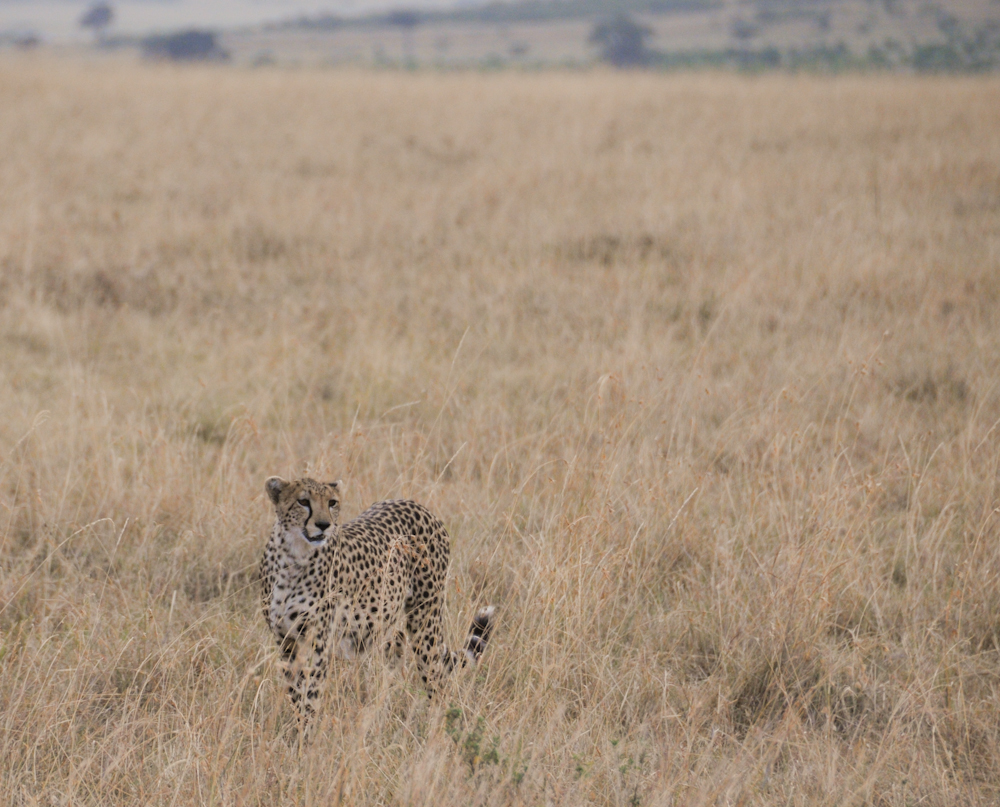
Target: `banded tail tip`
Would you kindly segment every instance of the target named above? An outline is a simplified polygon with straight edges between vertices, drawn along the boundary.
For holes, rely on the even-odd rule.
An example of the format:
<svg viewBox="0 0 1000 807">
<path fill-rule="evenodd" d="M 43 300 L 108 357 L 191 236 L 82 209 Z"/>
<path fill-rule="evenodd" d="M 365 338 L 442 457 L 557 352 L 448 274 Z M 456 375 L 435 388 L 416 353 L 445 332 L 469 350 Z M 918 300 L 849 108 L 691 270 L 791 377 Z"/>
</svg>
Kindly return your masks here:
<svg viewBox="0 0 1000 807">
<path fill-rule="evenodd" d="M 474 663 L 478 661 L 485 650 L 493 627 L 495 610 L 495 606 L 488 606 L 478 610 L 470 628 L 464 650 L 466 657 Z"/>
<path fill-rule="evenodd" d="M 490 605 L 482 608 L 477 612 L 472 624 L 471 633 L 476 636 L 481 637 L 485 642 L 488 638 L 493 626 L 495 611 L 495 606 Z"/>
</svg>

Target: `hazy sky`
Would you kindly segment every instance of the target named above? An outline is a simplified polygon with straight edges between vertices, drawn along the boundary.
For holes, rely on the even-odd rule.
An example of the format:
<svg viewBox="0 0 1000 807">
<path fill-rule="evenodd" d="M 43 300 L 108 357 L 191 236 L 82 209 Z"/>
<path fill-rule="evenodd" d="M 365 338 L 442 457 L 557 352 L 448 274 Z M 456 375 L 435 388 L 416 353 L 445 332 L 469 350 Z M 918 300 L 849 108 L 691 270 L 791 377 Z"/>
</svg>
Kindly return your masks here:
<svg viewBox="0 0 1000 807">
<path fill-rule="evenodd" d="M 118 0 L 111 0 L 116 13 L 112 31 L 132 34 L 190 26 L 223 28 L 285 19 L 303 14 L 313 15 L 322 12 L 350 14 L 378 8 L 405 6 L 426 8 L 454 5 L 450 0 L 335 0 Z M 49 41 L 61 42 L 86 39 L 87 35 L 78 28 L 78 20 L 91 3 L 87 0 L 0 0 L 0 32 L 33 30 Z"/>
</svg>

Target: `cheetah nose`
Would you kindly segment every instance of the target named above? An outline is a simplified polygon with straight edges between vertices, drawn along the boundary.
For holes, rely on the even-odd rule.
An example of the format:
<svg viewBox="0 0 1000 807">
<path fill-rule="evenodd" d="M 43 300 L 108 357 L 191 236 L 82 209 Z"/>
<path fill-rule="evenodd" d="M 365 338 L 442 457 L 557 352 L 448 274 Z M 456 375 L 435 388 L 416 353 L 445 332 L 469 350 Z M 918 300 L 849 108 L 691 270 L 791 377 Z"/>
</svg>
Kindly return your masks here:
<svg viewBox="0 0 1000 807">
<path fill-rule="evenodd" d="M 315 526 L 322 531 L 326 531 L 330 526 L 330 522 L 326 521 L 316 521 Z"/>
</svg>

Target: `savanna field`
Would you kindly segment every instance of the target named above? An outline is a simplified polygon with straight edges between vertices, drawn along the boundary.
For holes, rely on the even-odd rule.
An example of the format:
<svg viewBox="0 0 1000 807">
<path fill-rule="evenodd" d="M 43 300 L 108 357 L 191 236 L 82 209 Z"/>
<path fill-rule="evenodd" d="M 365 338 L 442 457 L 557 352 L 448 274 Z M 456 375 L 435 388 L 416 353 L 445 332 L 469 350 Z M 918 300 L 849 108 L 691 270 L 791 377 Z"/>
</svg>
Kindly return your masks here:
<svg viewBox="0 0 1000 807">
<path fill-rule="evenodd" d="M 1000 83 L 998 78 L 605 73 L 412 73 L 162 66 L 8 54 L 0 62 L 0 797 L 2 805 L 980 805 L 1000 800 Z M 498 626 L 480 668 L 460 673 L 430 707 L 409 658 L 400 676 L 371 661 L 336 666 L 313 742 L 300 748 L 276 648 L 260 613 L 256 566 L 273 518 L 265 477 L 344 478 L 346 519 L 380 498 L 416 498 L 442 518 L 452 536 L 447 638 L 458 645 L 477 606 L 497 604 Z"/>
</svg>

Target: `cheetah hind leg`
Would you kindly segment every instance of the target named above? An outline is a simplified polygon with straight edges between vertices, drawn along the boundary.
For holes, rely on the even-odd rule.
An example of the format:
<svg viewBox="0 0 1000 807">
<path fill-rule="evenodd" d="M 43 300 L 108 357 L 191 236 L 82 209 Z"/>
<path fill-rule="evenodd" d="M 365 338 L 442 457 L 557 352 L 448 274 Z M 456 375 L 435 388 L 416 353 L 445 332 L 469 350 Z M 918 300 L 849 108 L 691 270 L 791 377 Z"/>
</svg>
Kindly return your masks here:
<svg viewBox="0 0 1000 807">
<path fill-rule="evenodd" d="M 434 694 L 443 678 L 453 672 L 456 667 L 476 666 L 487 646 L 495 623 L 495 606 L 486 606 L 477 612 L 469 631 L 461 652 L 452 651 L 441 640 L 441 629 L 440 620 L 431 620 L 422 631 L 414 631 L 411 626 L 412 614 L 408 620 L 408 629 L 411 633 L 418 668 L 429 697 L 433 699 Z"/>
</svg>

